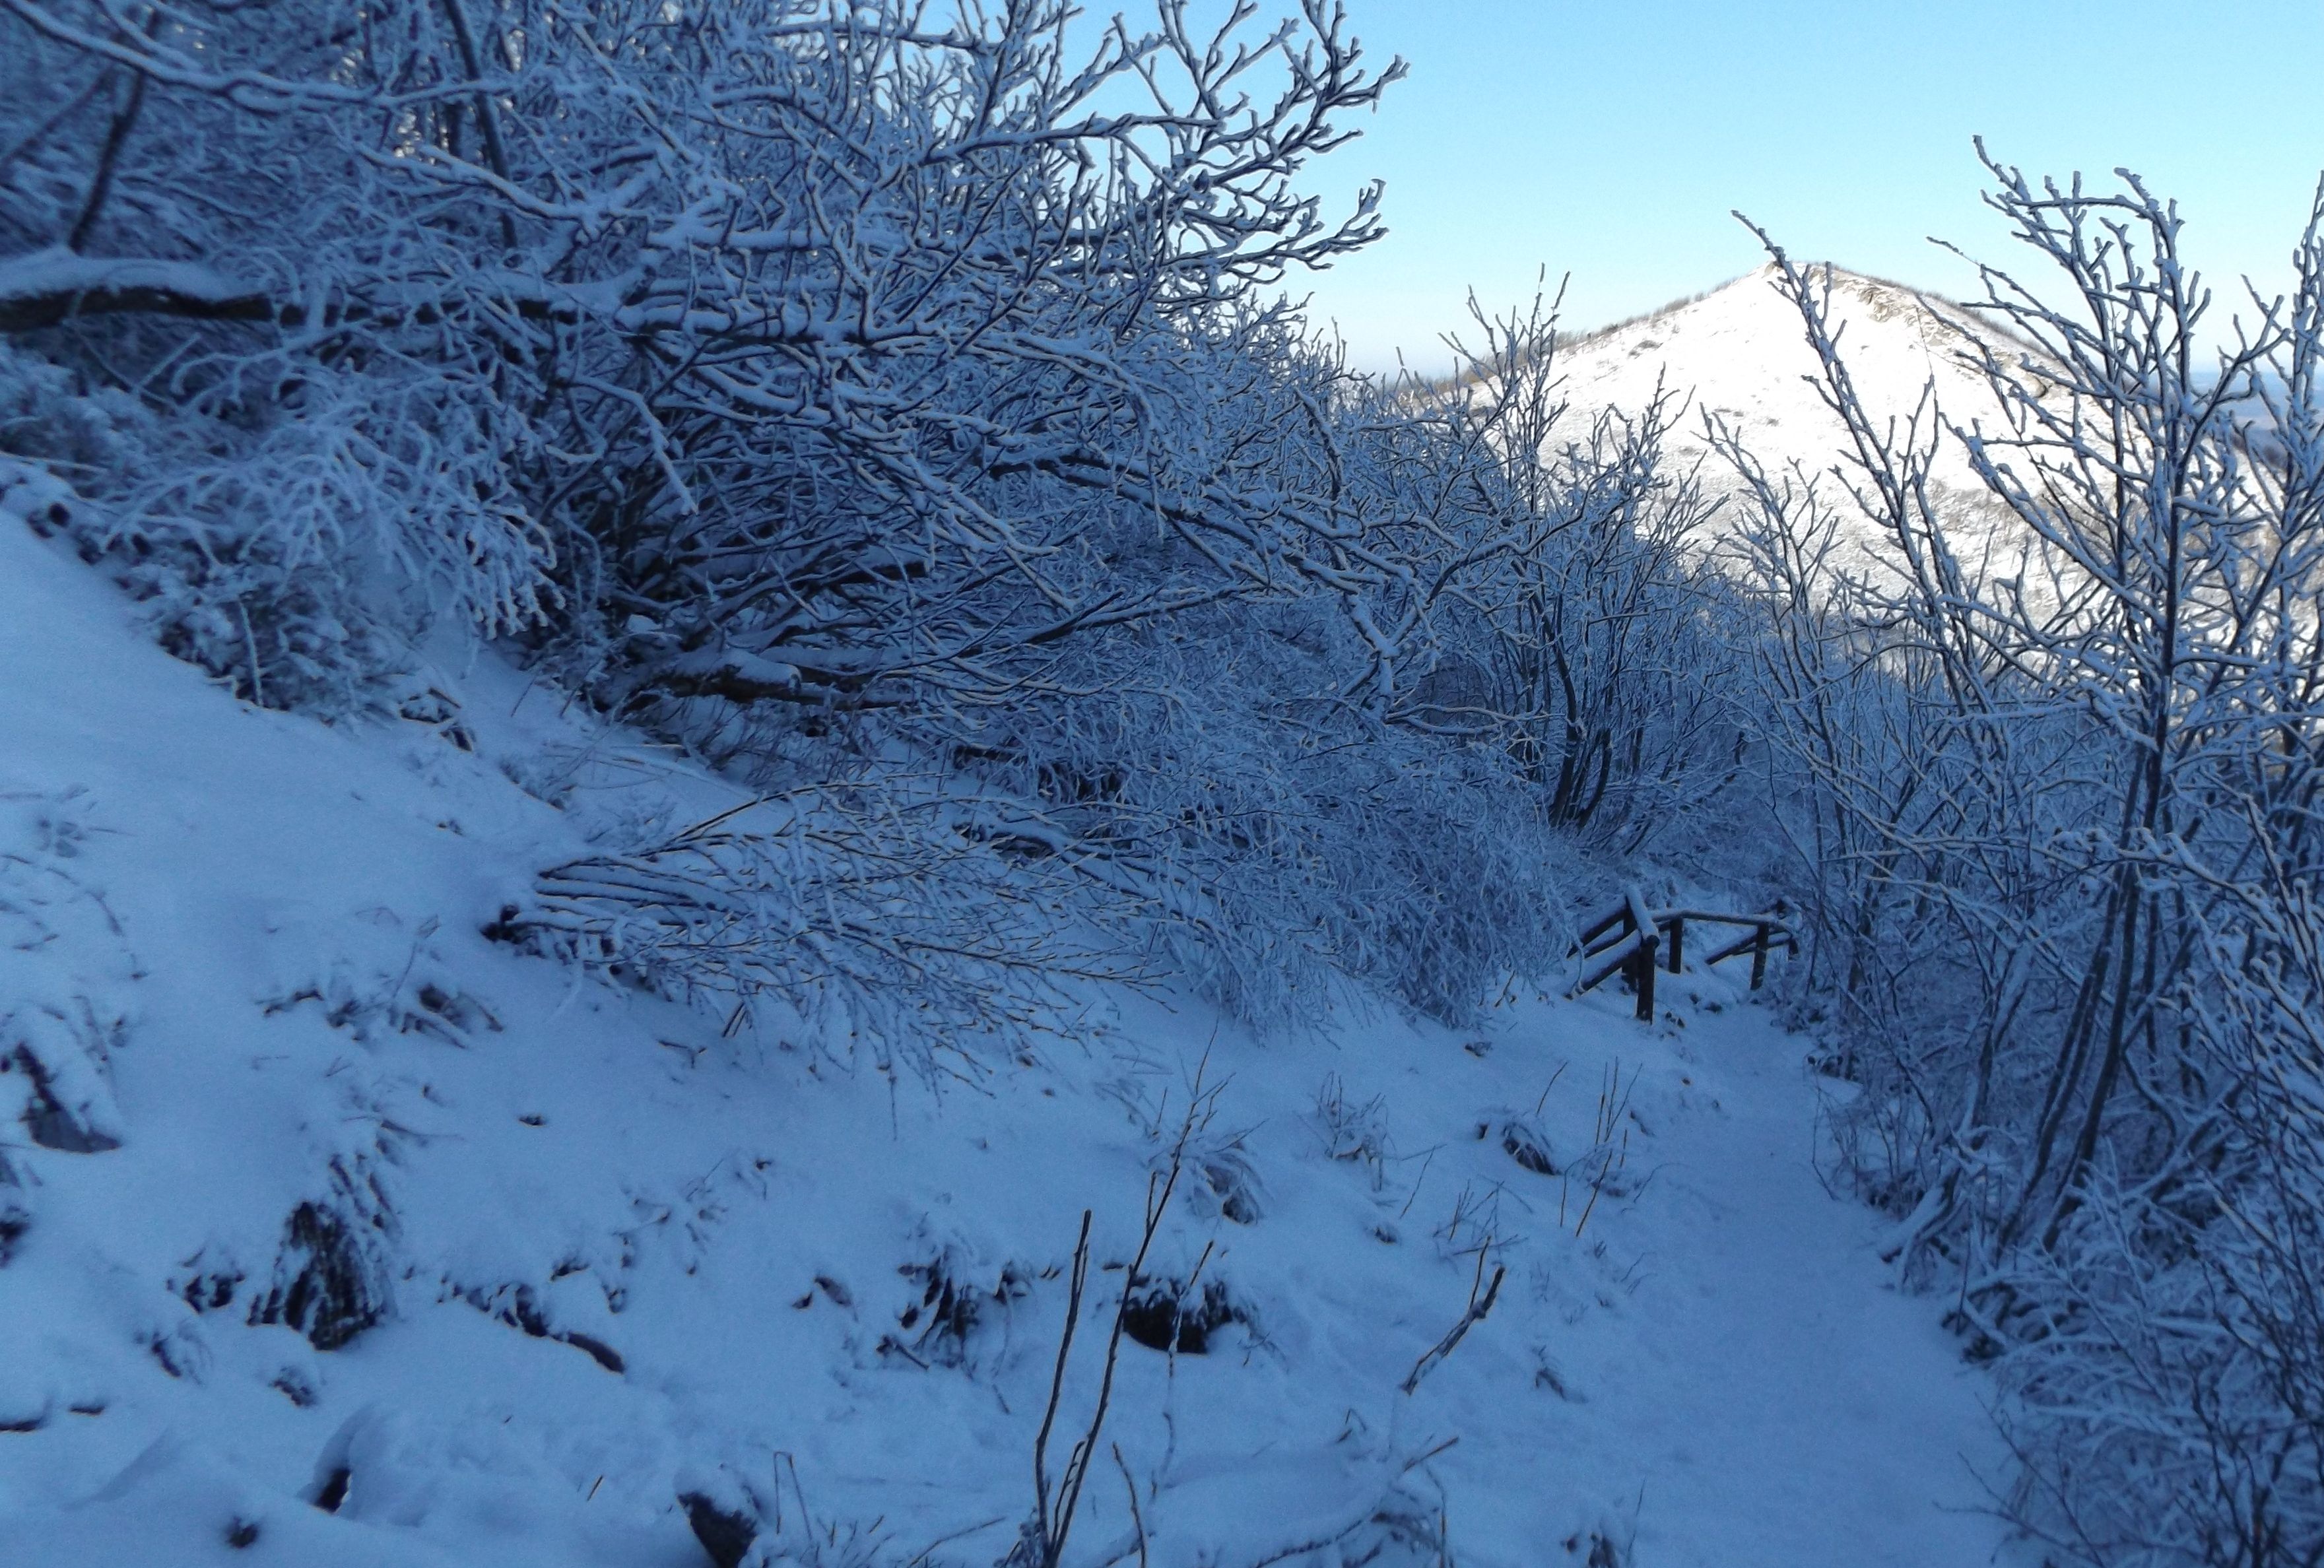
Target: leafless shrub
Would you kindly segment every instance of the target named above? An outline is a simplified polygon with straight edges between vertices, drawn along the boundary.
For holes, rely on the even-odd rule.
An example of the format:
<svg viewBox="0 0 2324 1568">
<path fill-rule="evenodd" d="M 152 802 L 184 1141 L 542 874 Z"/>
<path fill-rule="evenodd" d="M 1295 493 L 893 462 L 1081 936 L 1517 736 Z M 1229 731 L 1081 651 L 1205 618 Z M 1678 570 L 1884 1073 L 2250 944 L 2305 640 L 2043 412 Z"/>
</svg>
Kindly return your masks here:
<svg viewBox="0 0 2324 1568">
<path fill-rule="evenodd" d="M 917 1070 L 973 1069 L 978 1041 L 1010 1037 L 1046 1015 L 1066 976 L 1134 980 L 1139 968 L 1120 945 L 1060 921 L 1061 906 L 1095 912 L 1069 845 L 1032 856 L 1010 849 L 1040 829 L 1036 817 L 1012 816 L 1008 839 L 990 830 L 991 814 L 937 792 L 912 802 L 890 778 L 870 789 L 807 789 L 768 798 L 638 850 L 567 863 L 542 873 L 534 907 L 505 912 L 491 933 L 547 948 L 667 994 L 717 1009 L 738 1032 L 771 1002 L 847 1041 L 859 1038 Z"/>
</svg>

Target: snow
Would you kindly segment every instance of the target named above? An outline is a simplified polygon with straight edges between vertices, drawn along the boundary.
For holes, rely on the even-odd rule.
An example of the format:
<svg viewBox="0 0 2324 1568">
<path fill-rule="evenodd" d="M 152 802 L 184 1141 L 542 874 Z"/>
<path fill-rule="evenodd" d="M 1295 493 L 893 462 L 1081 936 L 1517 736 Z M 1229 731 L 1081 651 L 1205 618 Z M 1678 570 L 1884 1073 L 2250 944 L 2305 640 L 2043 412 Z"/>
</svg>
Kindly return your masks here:
<svg viewBox="0 0 2324 1568">
<path fill-rule="evenodd" d="M 1705 414 L 1724 421 L 1775 478 L 1796 462 L 1809 476 L 1828 475 L 1849 447 L 1845 429 L 1812 380 L 1820 373 L 1796 307 L 1782 296 L 1769 264 L 1695 300 L 1582 337 L 1558 350 L 1569 410 L 1562 429 L 1571 436 L 1603 410 L 1639 410 L 1663 388 L 1690 401 L 1674 450 L 1683 461 L 1702 460 L 1705 483 L 1716 492 L 1733 489 L 1731 474 L 1702 438 Z M 1959 357 L 1983 341 L 2001 346 L 2006 361 L 2029 351 L 1955 304 L 1898 284 L 1834 268 L 1831 317 L 1849 374 L 1875 420 L 1896 420 L 1898 433 L 1932 382 L 1936 410 L 1947 422 L 1999 430 L 2004 410 L 1979 372 Z M 1945 440 L 1931 475 L 1952 518 L 1956 549 L 1969 549 L 2004 525 L 1958 441 Z M 1828 477 L 1823 485 L 1835 501 L 1843 497 Z"/>
<path fill-rule="evenodd" d="M 22 528 L 0 528 L 1 900 L 51 934 L 11 954 L 9 1028 L 50 1018 L 43 1058 L 81 1061 L 80 1102 L 121 1147 L 86 1154 L 35 1146 L 19 1130 L 28 1075 L 0 1075 L 0 1206 L 29 1216 L 0 1275 L 0 1534 L 8 1563 L 701 1564 L 678 1492 L 756 1499 L 770 1554 L 804 1562 L 994 1562 L 1031 1506 L 1031 1464 L 1081 1213 L 1093 1212 L 1095 1267 L 1050 1459 L 1053 1475 L 1086 1420 L 1141 1203 L 1198 1082 L 1217 1096 L 1148 1272 L 1220 1282 L 1240 1312 L 1199 1356 L 1128 1344 L 1068 1560 L 1095 1564 L 1135 1545 L 1112 1444 L 1137 1487 L 1154 1563 L 1256 1563 L 1304 1541 L 1342 1536 L 1347 1552 L 1436 1528 L 1460 1563 L 1945 1567 L 2014 1560 L 1978 1478 L 2004 1471 L 1981 1378 L 1938 1328 L 1941 1304 L 1896 1293 L 1875 1255 L 1876 1218 L 1818 1182 L 1817 1093 L 1803 1052 L 1727 974 L 1667 982 L 1664 1020 L 1641 1027 L 1621 996 L 1510 995 L 1477 1037 L 1403 1021 L 1353 993 L 1316 999 L 1309 1032 L 1259 1039 L 1187 998 L 1094 988 L 1024 1064 L 975 1083 L 891 1082 L 806 1031 L 724 1040 L 720 1022 L 514 951 L 481 932 L 536 872 L 641 823 L 696 821 L 743 798 L 669 752 L 591 722 L 490 657 L 428 672 L 458 719 L 325 725 L 241 705 L 145 641 L 112 589 Z M 392 1312 L 334 1349 L 250 1312 L 282 1282 L 286 1222 L 307 1203 L 359 1216 L 359 1250 Z M 1405 1395 L 1399 1387 L 1464 1312 L 1485 1238 L 1508 1274 L 1493 1310 Z M 930 1329 L 929 1267 L 978 1293 L 975 1322 L 957 1337 Z M 1521 1167 L 1499 1135 L 1514 1121 L 1545 1140 L 1564 1178 Z M 1610 1185 L 1588 1204 L 1595 1130 Z"/>
</svg>

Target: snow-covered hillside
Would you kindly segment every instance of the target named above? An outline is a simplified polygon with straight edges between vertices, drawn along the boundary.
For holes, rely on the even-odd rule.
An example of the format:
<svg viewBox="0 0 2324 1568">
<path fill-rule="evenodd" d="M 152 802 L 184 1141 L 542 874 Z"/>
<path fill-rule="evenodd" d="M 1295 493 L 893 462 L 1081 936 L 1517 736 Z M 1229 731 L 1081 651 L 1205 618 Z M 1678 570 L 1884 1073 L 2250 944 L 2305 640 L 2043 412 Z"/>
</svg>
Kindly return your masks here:
<svg viewBox="0 0 2324 1568">
<path fill-rule="evenodd" d="M 26 1568 L 108 1563 L 690 1565 L 715 1560 L 679 1499 L 749 1520 L 763 1561 L 989 1563 L 1006 1557 L 1024 1518 L 1083 1211 L 1093 1213 L 1090 1278 L 1048 1458 L 1053 1479 L 1089 1420 L 1142 1204 L 1203 1091 L 1186 1165 L 1145 1271 L 1189 1304 L 1176 1355 L 1127 1340 L 1068 1561 L 1120 1562 L 1145 1528 L 1152 1563 L 1462 1563 L 1954 1568 L 1987 1561 L 2001 1537 L 1972 1471 L 1999 1470 L 1980 1392 L 1928 1303 L 1886 1287 L 1868 1213 L 1823 1192 L 1803 1053 L 1722 976 L 1690 975 L 1650 1028 L 1611 995 L 1570 1003 L 1511 993 L 1480 1037 L 1401 1023 L 1350 994 L 1304 1038 L 1257 1039 L 1185 1000 L 1089 990 L 1085 1019 L 981 1082 L 892 1082 L 807 1039 L 727 1040 L 718 1021 L 517 952 L 484 933 L 533 876 L 622 822 L 706 816 L 745 798 L 636 737 L 595 727 L 493 659 L 436 672 L 438 696 L 407 721 L 337 725 L 244 706 L 148 643 L 104 580 L 16 524 L 0 530 L 0 918 L 8 924 L 0 1105 L 0 1559 Z M 1493 1310 L 1431 1361 L 1489 1277 Z"/>
<path fill-rule="evenodd" d="M 1773 476 L 1797 464 L 1809 477 L 1828 476 L 1847 448 L 1846 432 L 1814 383 L 1819 370 L 1796 308 L 1780 292 L 1772 263 L 1695 299 L 1577 338 L 1557 351 L 1569 407 L 1563 430 L 1576 432 L 1604 410 L 1641 410 L 1664 389 L 1689 401 L 1674 446 L 1683 457 L 1702 460 L 1704 483 L 1716 493 L 1733 489 L 1732 469 L 1704 440 L 1704 416 L 1720 420 Z M 1999 341 L 1995 328 L 1939 297 L 1836 268 L 1831 272 L 1831 318 L 1851 377 L 1872 417 L 1903 423 L 1933 383 L 1933 406 L 1946 421 L 1999 429 L 2002 408 L 1981 374 L 1960 357 L 1981 341 Z M 1953 521 L 1956 547 L 1967 549 L 1993 534 L 2000 519 L 1956 440 L 1942 442 L 1931 477 Z M 1833 499 L 1842 498 L 1835 482 L 1822 479 Z"/>
</svg>

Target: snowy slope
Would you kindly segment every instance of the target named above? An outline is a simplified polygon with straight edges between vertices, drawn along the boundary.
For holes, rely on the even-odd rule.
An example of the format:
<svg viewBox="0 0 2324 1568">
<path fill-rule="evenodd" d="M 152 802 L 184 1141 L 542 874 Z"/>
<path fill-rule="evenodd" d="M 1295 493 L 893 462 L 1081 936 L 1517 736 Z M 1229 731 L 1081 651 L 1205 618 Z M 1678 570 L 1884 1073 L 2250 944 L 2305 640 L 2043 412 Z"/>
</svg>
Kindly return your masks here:
<svg viewBox="0 0 2324 1568">
<path fill-rule="evenodd" d="M 1720 976 L 1671 984 L 1667 1019 L 1642 1028 L 1619 998 L 1510 998 L 1477 1039 L 1395 1021 L 1348 997 L 1303 1040 L 1256 1040 L 1193 1002 L 1093 991 L 1087 1024 L 1040 1042 L 1019 1068 L 936 1094 L 790 1040 L 722 1041 L 717 1022 L 514 952 L 481 931 L 531 876 L 626 821 L 692 819 L 738 803 L 736 791 L 629 735 L 597 729 L 492 659 L 436 673 L 444 698 L 421 721 L 337 727 L 240 706 L 145 642 L 100 580 L 13 525 L 0 531 L 0 919 L 8 923 L 0 1115 L 8 1260 L 0 1265 L 0 1560 L 11 1563 L 701 1565 L 682 1490 L 755 1515 L 766 1561 L 995 1563 L 1031 1506 L 1031 1470 L 1082 1211 L 1093 1212 L 1093 1267 L 1059 1429 L 1082 1430 L 1150 1174 L 1165 1163 L 1197 1073 L 1218 1097 L 1147 1268 L 1233 1311 L 1198 1355 L 1128 1344 L 1069 1561 L 1113 1561 L 1134 1546 L 1126 1479 L 1159 1564 L 1437 1561 L 1440 1538 L 1460 1563 L 1963 1568 L 1999 1549 L 1975 1475 L 2003 1462 L 1935 1305 L 1892 1292 L 1873 1253 L 1873 1217 L 1822 1191 L 1803 1052 Z M 1404 1393 L 1415 1367 L 1463 1315 L 1485 1246 L 1506 1276 L 1491 1313 Z M 1512 1157 L 1526 1137 L 1547 1145 L 1553 1176 Z"/>
<path fill-rule="evenodd" d="M 1683 461 L 1702 460 L 1707 486 L 1719 493 L 1733 489 L 1731 468 L 1710 452 L 1702 435 L 1705 414 L 1722 420 L 1774 477 L 1796 462 L 1811 476 L 1829 475 L 1848 444 L 1844 429 L 1811 380 L 1819 371 L 1797 310 L 1778 291 L 1772 266 L 1764 266 L 1700 298 L 1579 338 L 1559 348 L 1568 431 L 1579 430 L 1604 409 L 1635 411 L 1651 403 L 1659 385 L 1689 401 L 1674 448 Z M 1995 330 L 1946 300 L 1894 283 L 1834 269 L 1831 304 L 1839 346 L 1870 415 L 1903 425 L 1932 382 L 1936 410 L 1953 423 L 2000 428 L 2000 405 L 1981 375 L 1959 357 Z M 1956 548 L 1966 549 L 2006 530 L 1956 441 L 1946 439 L 1932 475 L 1941 500 L 1953 512 Z M 1845 502 L 1838 484 L 1827 478 L 1823 486 L 1833 500 Z"/>
</svg>

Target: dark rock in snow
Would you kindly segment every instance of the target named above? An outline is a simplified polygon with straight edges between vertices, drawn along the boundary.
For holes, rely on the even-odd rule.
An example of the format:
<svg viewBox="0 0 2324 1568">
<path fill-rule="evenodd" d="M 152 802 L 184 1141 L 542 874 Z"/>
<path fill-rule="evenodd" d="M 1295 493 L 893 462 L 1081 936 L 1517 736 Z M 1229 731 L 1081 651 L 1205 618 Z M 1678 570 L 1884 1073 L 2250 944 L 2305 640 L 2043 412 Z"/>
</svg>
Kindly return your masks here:
<svg viewBox="0 0 2324 1568">
<path fill-rule="evenodd" d="M 1130 1296 L 1122 1311 L 1123 1331 L 1130 1339 L 1151 1349 L 1190 1354 L 1206 1354 L 1212 1335 L 1231 1322 L 1247 1322 L 1245 1312 L 1231 1301 L 1224 1282 L 1213 1279 L 1204 1287 L 1198 1296 L 1188 1299 L 1185 1287 L 1174 1281 L 1159 1281 Z"/>
<path fill-rule="evenodd" d="M 336 1513 L 344 1503 L 352 1482 L 352 1469 L 341 1464 L 330 1471 L 317 1492 L 313 1501 L 315 1507 L 327 1513 Z"/>
<path fill-rule="evenodd" d="M 743 1511 L 724 1508 L 704 1492 L 691 1491 L 680 1494 L 678 1500 L 686 1510 L 691 1528 L 715 1568 L 737 1568 L 757 1537 L 757 1521 Z"/>
</svg>

